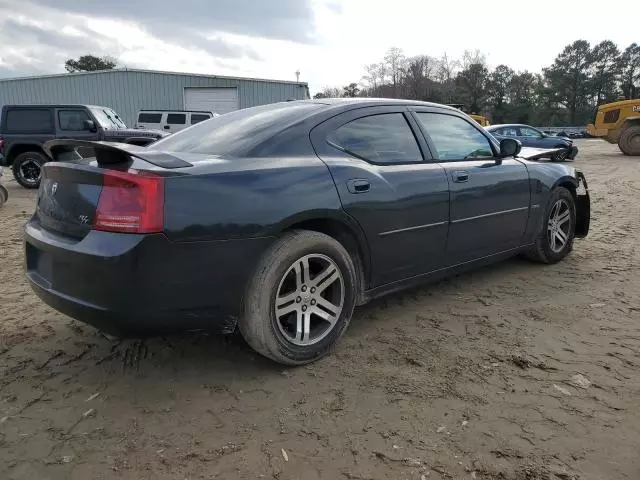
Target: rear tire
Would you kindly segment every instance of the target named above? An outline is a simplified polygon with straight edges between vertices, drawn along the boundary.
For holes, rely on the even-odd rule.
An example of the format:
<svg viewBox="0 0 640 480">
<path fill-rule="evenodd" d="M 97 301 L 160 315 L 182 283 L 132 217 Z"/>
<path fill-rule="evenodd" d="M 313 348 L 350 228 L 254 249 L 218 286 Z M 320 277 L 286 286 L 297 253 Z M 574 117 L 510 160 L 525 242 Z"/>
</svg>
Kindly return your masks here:
<svg viewBox="0 0 640 480">
<path fill-rule="evenodd" d="M 35 189 L 39 187 L 42 173 L 42 167 L 46 161 L 44 154 L 36 151 L 29 151 L 20 154 L 15 158 L 12 164 L 12 170 L 15 178 L 18 183 L 25 188 L 31 189 Z"/>
<path fill-rule="evenodd" d="M 557 187 L 551 194 L 533 247 L 525 255 L 532 261 L 548 264 L 553 264 L 563 259 L 572 249 L 575 235 L 576 219 L 576 209 L 574 197 L 569 190 L 563 187 Z"/>
<path fill-rule="evenodd" d="M 243 311 L 238 323 L 240 332 L 249 345 L 260 354 L 279 363 L 287 365 L 301 365 L 312 362 L 328 354 L 343 335 L 350 321 L 355 306 L 357 275 L 353 260 L 341 244 L 331 237 L 314 231 L 299 230 L 286 233 L 273 244 L 260 260 L 245 293 Z"/>
<path fill-rule="evenodd" d="M 0 185 L 0 209 L 8 199 L 8 191 L 4 186 Z"/>
<path fill-rule="evenodd" d="M 618 144 L 620 149 L 625 155 L 636 156 L 640 156 L 640 125 L 634 125 L 625 129 L 621 135 Z"/>
</svg>

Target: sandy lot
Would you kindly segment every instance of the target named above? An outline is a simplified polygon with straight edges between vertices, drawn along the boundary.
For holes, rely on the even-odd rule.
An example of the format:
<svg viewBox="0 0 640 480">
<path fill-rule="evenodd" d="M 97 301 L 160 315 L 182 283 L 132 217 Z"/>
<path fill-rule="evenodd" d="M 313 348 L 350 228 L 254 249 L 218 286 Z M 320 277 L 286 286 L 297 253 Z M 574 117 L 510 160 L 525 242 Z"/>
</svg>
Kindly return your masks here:
<svg viewBox="0 0 640 480">
<path fill-rule="evenodd" d="M 109 341 L 90 327 L 75 322 L 43 305 L 28 288 L 22 274 L 21 227 L 33 211 L 35 195 L 5 176 L 11 199 L 0 212 L 0 478 L 5 479 L 386 479 L 639 479 L 640 467 L 640 159 L 625 157 L 615 147 L 596 140 L 579 141 L 581 151 L 575 164 L 584 170 L 590 183 L 593 208 L 592 229 L 588 239 L 576 241 L 574 252 L 563 262 L 550 268 L 515 259 L 443 282 L 387 297 L 360 309 L 334 355 L 304 368 L 285 370 L 255 354 L 237 338 L 209 336 L 170 337 L 144 341 Z"/>
</svg>

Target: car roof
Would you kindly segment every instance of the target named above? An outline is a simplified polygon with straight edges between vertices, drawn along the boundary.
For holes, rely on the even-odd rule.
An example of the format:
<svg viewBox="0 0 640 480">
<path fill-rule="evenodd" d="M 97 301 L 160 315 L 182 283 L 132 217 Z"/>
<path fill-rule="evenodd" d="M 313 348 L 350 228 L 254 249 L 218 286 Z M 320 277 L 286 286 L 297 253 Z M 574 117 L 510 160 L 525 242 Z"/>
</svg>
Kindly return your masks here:
<svg viewBox="0 0 640 480">
<path fill-rule="evenodd" d="M 40 108 L 112 108 L 104 106 L 83 104 L 8 104 L 2 107 L 6 109 L 23 108 L 27 109 Z"/>
<path fill-rule="evenodd" d="M 215 113 L 211 111 L 193 110 L 170 109 L 142 109 L 137 113 L 141 113 L 164 112 L 187 113 L 193 113 L 211 114 Z"/>
<path fill-rule="evenodd" d="M 514 127 L 525 127 L 537 129 L 537 128 L 526 124 L 522 124 L 514 123 L 512 124 L 495 124 L 485 128 L 489 129 L 487 130 L 492 130 L 497 128 Z"/>
<path fill-rule="evenodd" d="M 351 105 L 372 106 L 381 106 L 398 105 L 415 106 L 436 107 L 446 109 L 455 112 L 461 112 L 457 109 L 443 104 L 413 100 L 386 98 L 356 97 L 340 97 L 336 98 L 326 98 L 302 100 L 295 100 L 288 102 L 293 104 L 308 103 L 314 103 L 335 106 L 347 106 Z"/>
</svg>

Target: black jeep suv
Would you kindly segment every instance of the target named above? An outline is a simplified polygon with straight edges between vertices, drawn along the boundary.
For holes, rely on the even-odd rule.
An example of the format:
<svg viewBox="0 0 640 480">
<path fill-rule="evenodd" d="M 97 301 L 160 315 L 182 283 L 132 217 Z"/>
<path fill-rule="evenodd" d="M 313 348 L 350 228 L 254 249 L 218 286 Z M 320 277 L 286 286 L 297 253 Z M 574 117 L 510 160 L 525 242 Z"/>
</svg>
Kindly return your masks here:
<svg viewBox="0 0 640 480">
<path fill-rule="evenodd" d="M 128 128 L 115 111 L 107 107 L 86 105 L 5 105 L 0 116 L 0 165 L 11 166 L 17 182 L 27 188 L 39 188 L 41 173 L 41 167 L 48 159 L 41 147 L 46 141 L 54 139 L 71 139 L 128 143 L 145 146 L 169 134 L 161 131 L 134 129 Z"/>
</svg>

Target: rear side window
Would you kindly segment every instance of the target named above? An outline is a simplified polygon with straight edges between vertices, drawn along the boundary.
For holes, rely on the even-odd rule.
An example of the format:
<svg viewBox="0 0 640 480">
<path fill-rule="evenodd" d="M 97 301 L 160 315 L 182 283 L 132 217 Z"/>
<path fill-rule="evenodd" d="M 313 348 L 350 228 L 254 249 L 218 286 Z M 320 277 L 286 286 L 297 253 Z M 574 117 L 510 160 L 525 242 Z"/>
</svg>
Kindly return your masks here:
<svg viewBox="0 0 640 480">
<path fill-rule="evenodd" d="M 161 123 L 162 115 L 161 113 L 140 113 L 138 117 L 138 122 L 141 123 L 150 123 L 157 124 Z"/>
<path fill-rule="evenodd" d="M 191 123 L 192 125 L 206 120 L 210 118 L 212 118 L 208 115 L 204 114 L 191 114 Z"/>
<path fill-rule="evenodd" d="M 510 127 L 504 127 L 506 128 L 502 128 L 491 131 L 490 132 L 500 136 L 515 137 L 519 135 L 518 134 L 516 128 Z"/>
<path fill-rule="evenodd" d="M 38 133 L 49 132 L 53 130 L 53 122 L 51 110 L 45 109 L 16 109 L 6 111 L 6 130 L 9 132 L 32 133 Z"/>
<path fill-rule="evenodd" d="M 173 113 L 175 114 L 167 114 L 167 118 L 166 123 L 170 125 L 175 124 L 177 124 L 182 125 L 186 123 L 186 114 L 177 114 Z"/>
<path fill-rule="evenodd" d="M 374 115 L 354 120 L 340 127 L 328 136 L 328 141 L 345 149 L 348 152 L 373 163 L 386 164 L 418 162 L 423 160 L 419 147 L 410 126 L 402 113 L 392 113 Z"/>
<path fill-rule="evenodd" d="M 85 130 L 85 126 L 84 122 L 90 119 L 88 115 L 85 111 L 81 110 L 59 110 L 58 113 L 58 118 L 60 129 L 66 131 L 81 131 Z"/>
<path fill-rule="evenodd" d="M 153 148 L 167 151 L 199 153 L 215 155 L 236 154 L 245 154 L 251 149 L 277 134 L 290 125 L 325 107 L 326 106 L 318 103 L 277 103 L 238 110 L 215 117 L 210 120 L 179 131 L 154 143 Z"/>
<path fill-rule="evenodd" d="M 418 112 L 416 116 L 433 142 L 437 151 L 437 158 L 444 161 L 461 160 L 480 158 L 493 157 L 494 154 L 488 139 L 467 121 L 459 117 L 453 115 Z"/>
</svg>

